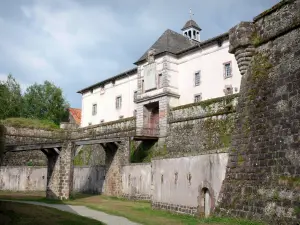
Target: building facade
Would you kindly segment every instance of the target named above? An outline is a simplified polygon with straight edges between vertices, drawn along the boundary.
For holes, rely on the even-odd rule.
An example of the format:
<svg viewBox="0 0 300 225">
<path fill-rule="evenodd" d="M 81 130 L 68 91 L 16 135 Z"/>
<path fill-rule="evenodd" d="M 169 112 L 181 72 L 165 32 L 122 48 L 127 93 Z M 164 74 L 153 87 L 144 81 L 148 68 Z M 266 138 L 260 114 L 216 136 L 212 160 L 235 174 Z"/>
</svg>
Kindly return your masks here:
<svg viewBox="0 0 300 225">
<path fill-rule="evenodd" d="M 156 127 L 160 127 L 160 136 L 164 136 L 164 123 L 163 119 L 167 113 L 168 107 L 173 107 L 218 97 L 239 92 L 241 77 L 234 55 L 229 54 L 229 39 L 228 32 L 201 42 L 200 35 L 201 30 L 194 20 L 189 20 L 182 29 L 182 34 L 167 29 L 152 46 L 145 52 L 143 56 L 134 63 L 136 67 L 103 81 L 83 89 L 77 92 L 82 94 L 82 117 L 81 126 L 83 127 L 116 120 L 133 116 L 137 116 L 137 128 L 148 128 L 154 131 Z"/>
</svg>

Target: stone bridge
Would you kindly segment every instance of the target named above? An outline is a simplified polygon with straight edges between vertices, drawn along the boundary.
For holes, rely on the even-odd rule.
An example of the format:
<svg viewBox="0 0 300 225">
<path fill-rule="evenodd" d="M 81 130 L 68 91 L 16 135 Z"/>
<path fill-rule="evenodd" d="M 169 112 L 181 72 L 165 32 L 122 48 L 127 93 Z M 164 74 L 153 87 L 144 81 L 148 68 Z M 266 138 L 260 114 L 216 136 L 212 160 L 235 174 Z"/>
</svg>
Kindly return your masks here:
<svg viewBox="0 0 300 225">
<path fill-rule="evenodd" d="M 157 137 L 147 136 L 136 136 L 137 130 L 135 124 L 135 118 L 127 118 L 120 120 L 84 128 L 63 130 L 46 130 L 25 128 L 5 127 L 0 134 L 2 135 L 1 140 L 5 152 L 12 152 L 38 150 L 42 151 L 46 155 L 48 162 L 47 189 L 46 194 L 47 198 L 67 199 L 72 191 L 73 175 L 73 159 L 80 151 L 84 145 L 101 144 L 106 153 L 106 178 L 103 190 L 104 194 L 118 196 L 121 194 L 121 178 L 120 171 L 121 167 L 129 162 L 129 147 L 131 139 L 149 138 L 152 139 Z"/>
</svg>

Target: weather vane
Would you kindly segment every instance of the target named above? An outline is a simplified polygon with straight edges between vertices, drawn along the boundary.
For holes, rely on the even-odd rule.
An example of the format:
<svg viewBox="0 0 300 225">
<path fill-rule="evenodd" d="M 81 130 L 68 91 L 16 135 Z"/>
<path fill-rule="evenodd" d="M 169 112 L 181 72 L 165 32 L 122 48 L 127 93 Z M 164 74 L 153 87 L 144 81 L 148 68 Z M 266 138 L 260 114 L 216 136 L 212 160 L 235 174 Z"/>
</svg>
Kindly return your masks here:
<svg viewBox="0 0 300 225">
<path fill-rule="evenodd" d="M 195 14 L 192 13 L 192 9 L 190 7 L 190 18 L 192 21 L 192 16 Z"/>
</svg>

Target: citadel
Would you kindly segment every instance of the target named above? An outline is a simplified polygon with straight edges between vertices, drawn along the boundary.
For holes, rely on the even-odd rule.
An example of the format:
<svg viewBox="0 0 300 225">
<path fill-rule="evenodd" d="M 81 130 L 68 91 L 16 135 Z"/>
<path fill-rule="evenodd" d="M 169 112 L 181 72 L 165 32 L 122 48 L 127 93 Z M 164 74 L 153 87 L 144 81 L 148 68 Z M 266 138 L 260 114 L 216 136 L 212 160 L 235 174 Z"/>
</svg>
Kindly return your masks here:
<svg viewBox="0 0 300 225">
<path fill-rule="evenodd" d="M 262 220 L 276 224 L 297 224 L 300 220 L 299 210 L 300 194 L 300 65 L 300 0 L 284 0 L 257 16 L 250 22 L 242 22 L 225 33 L 207 40 L 201 41 L 201 29 L 194 20 L 190 20 L 183 26 L 181 34 L 167 29 L 158 39 L 135 63 L 134 68 L 78 91 L 82 96 L 81 114 L 74 109 L 70 110 L 70 122 L 61 124 L 60 130 L 44 130 L 3 126 L 0 131 L 1 147 L 5 154 L 3 160 L 4 165 L 0 170 L 0 190 L 46 190 L 47 198 L 68 199 L 73 192 L 84 192 L 151 201 L 152 208 L 198 216 L 223 215 Z M 44 155 L 48 167 L 25 167 L 19 160 L 31 158 L 38 154 Z"/>
</svg>

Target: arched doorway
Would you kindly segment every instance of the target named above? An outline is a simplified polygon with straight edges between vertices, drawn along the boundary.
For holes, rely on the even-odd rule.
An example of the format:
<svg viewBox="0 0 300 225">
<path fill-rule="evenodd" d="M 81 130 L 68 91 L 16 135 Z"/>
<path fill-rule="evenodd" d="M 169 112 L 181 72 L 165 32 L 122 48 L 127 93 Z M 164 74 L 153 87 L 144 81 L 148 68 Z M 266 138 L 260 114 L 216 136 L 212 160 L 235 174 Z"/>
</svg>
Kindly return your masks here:
<svg viewBox="0 0 300 225">
<path fill-rule="evenodd" d="M 208 188 L 204 187 L 203 189 L 202 187 L 200 198 L 200 216 L 203 217 L 207 217 L 205 218 L 209 217 L 211 208 L 211 204 L 210 193 Z"/>
</svg>

